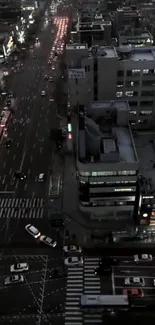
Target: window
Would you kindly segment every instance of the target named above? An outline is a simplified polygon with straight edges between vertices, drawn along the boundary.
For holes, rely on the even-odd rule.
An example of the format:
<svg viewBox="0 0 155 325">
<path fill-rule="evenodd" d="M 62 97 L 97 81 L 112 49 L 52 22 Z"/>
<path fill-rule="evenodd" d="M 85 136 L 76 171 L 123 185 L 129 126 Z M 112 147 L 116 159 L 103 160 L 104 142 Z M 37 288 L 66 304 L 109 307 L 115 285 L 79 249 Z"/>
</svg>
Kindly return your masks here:
<svg viewBox="0 0 155 325">
<path fill-rule="evenodd" d="M 122 88 L 123 86 L 123 82 L 119 81 L 121 82 L 118 81 L 117 86 L 118 88 Z"/>
<path fill-rule="evenodd" d="M 132 175 L 136 175 L 136 171 L 132 170 L 128 170 L 130 171 L 118 171 L 118 175 L 122 175 L 121 176 L 123 175 L 125 176 Z"/>
<path fill-rule="evenodd" d="M 126 87 L 132 87 L 139 86 L 139 81 L 127 81 L 126 83 Z"/>
<path fill-rule="evenodd" d="M 140 74 L 140 69 L 136 69 L 132 70 L 132 76 L 139 76 Z"/>
<path fill-rule="evenodd" d="M 130 110 L 129 113 L 131 115 L 136 115 L 138 113 L 135 111 Z"/>
<path fill-rule="evenodd" d="M 127 70 L 127 76 L 132 76 L 132 71 L 131 70 Z"/>
<path fill-rule="evenodd" d="M 140 115 L 152 115 L 152 110 L 147 110 L 149 111 L 142 111 L 141 110 Z"/>
<path fill-rule="evenodd" d="M 129 101 L 129 103 L 130 107 L 137 106 L 137 101 Z"/>
<path fill-rule="evenodd" d="M 116 92 L 116 97 L 119 98 L 123 96 L 123 92 Z"/>
<path fill-rule="evenodd" d="M 149 69 L 143 69 L 143 75 L 149 74 Z"/>
<path fill-rule="evenodd" d="M 98 171 L 100 172 L 92 172 L 92 177 L 103 176 L 117 176 L 117 171 L 100 171 L 102 172 Z"/>
<path fill-rule="evenodd" d="M 150 96 L 154 96 L 155 92 L 153 91 L 142 91 L 141 94 L 141 96 L 147 97 Z"/>
<path fill-rule="evenodd" d="M 117 76 L 124 76 L 124 71 L 121 70 L 117 72 Z"/>
<path fill-rule="evenodd" d="M 153 101 L 141 101 L 140 104 L 142 106 L 152 106 L 153 105 Z"/>
<path fill-rule="evenodd" d="M 142 86 L 148 87 L 149 86 L 155 86 L 155 79 L 154 81 L 152 80 L 148 80 L 144 81 L 143 79 Z"/>
<path fill-rule="evenodd" d="M 126 91 L 125 94 L 125 96 L 129 97 L 133 97 L 134 93 L 133 91 Z"/>
<path fill-rule="evenodd" d="M 138 92 L 134 91 L 126 91 L 125 94 L 125 96 L 129 97 L 138 96 Z"/>
</svg>

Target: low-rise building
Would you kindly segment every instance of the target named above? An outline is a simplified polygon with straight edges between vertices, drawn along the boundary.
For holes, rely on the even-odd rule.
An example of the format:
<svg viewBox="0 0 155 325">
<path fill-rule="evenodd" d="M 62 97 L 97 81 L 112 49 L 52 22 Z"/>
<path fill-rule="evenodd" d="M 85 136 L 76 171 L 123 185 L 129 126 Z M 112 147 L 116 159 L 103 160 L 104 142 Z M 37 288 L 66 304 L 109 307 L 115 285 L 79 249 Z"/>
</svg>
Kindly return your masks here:
<svg viewBox="0 0 155 325">
<path fill-rule="evenodd" d="M 119 219 L 129 223 L 137 222 L 133 219 L 136 194 L 137 179 L 139 164 L 135 147 L 130 127 L 128 123 L 129 117 L 129 106 L 127 101 L 117 101 L 108 101 L 94 102 L 85 110 L 79 112 L 79 121 L 77 143 L 77 167 L 79 178 L 79 207 L 82 212 L 87 214 L 92 218 L 103 219 L 107 222 L 113 222 L 114 229 Z"/>
</svg>

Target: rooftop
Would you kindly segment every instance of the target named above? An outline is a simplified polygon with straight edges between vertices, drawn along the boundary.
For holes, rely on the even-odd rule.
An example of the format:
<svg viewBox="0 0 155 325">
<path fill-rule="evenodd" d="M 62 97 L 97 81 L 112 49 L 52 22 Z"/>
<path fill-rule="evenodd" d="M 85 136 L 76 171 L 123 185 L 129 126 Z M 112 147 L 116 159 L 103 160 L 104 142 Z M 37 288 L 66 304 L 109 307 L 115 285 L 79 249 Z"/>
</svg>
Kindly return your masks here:
<svg viewBox="0 0 155 325">
<path fill-rule="evenodd" d="M 96 102 L 92 103 L 91 107 L 87 109 L 85 114 L 81 114 L 79 118 L 79 161 L 87 163 L 96 163 L 100 162 L 105 163 L 133 163 L 137 162 L 137 157 L 129 125 L 128 124 L 128 117 L 129 107 L 127 102 L 123 101 L 105 101 L 97 103 Z"/>
<path fill-rule="evenodd" d="M 98 23 L 98 24 L 96 23 L 92 23 L 92 22 L 90 23 L 81 23 L 77 26 L 77 30 L 78 29 L 81 31 L 86 31 L 86 30 L 90 31 L 103 30 L 103 25 Z"/>
<path fill-rule="evenodd" d="M 152 37 L 151 33 L 147 30 L 143 30 L 138 28 L 134 29 L 136 28 L 132 29 L 134 28 L 124 28 L 123 30 L 119 31 L 119 35 L 122 36 L 129 36 L 138 37 L 151 38 L 149 37 L 153 38 Z"/>
<path fill-rule="evenodd" d="M 133 46 L 129 45 L 122 45 L 117 49 L 118 53 L 119 54 L 123 54 L 124 56 L 124 60 L 140 61 L 154 61 L 155 59 L 155 48 L 154 46 L 150 47 L 137 48 Z M 125 56 L 126 54 L 127 56 L 127 57 Z"/>
<path fill-rule="evenodd" d="M 92 46 L 89 50 L 89 56 L 94 56 L 112 58 L 117 57 L 117 53 L 114 47 L 110 46 L 105 46 L 107 47 L 101 46 Z"/>
</svg>

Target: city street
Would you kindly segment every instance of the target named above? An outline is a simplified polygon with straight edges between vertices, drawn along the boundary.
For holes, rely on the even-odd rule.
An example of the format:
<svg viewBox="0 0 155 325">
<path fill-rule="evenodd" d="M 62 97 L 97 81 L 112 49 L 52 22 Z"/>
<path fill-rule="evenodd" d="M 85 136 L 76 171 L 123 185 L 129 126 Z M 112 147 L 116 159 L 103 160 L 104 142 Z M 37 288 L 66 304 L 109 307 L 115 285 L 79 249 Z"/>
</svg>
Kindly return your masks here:
<svg viewBox="0 0 155 325">
<path fill-rule="evenodd" d="M 17 108 L 13 116 L 9 126 L 8 135 L 12 140 L 11 148 L 1 148 L 0 154 L 2 163 L 2 167 L 0 173 L 0 178 L 1 182 L 0 189 L 1 192 L 14 192 L 15 196 L 24 197 L 45 197 L 47 192 L 47 182 L 39 184 L 38 185 L 37 178 L 40 173 L 46 173 L 48 177 L 48 169 L 52 152 L 52 144 L 49 138 L 49 132 L 52 127 L 58 127 L 58 120 L 56 117 L 56 103 L 48 101 L 53 95 L 54 87 L 54 83 L 49 82 L 44 79 L 45 75 L 52 76 L 56 79 L 59 72 L 57 62 L 53 61 L 51 66 L 47 64 L 48 58 L 57 32 L 57 28 L 53 20 L 47 24 L 44 19 L 43 24 L 43 29 L 38 31 L 37 37 L 39 38 L 39 43 L 34 44 L 34 49 L 30 49 L 25 60 L 23 61 L 23 65 L 18 72 L 16 72 L 11 83 L 11 89 L 14 93 L 17 99 Z M 14 181 L 14 172 L 17 170 L 22 170 L 28 178 L 22 183 Z M 46 92 L 46 96 L 41 96 L 42 91 Z"/>
</svg>

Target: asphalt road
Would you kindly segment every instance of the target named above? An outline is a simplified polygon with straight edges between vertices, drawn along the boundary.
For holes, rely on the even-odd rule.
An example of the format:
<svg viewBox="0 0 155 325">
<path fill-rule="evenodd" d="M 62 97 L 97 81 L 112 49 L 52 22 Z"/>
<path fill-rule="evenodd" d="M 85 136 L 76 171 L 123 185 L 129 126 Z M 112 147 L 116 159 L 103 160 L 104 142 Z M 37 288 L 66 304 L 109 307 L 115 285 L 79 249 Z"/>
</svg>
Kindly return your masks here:
<svg viewBox="0 0 155 325">
<path fill-rule="evenodd" d="M 44 80 L 44 76 L 47 74 L 51 76 L 54 75 L 56 77 L 59 72 L 59 68 L 56 62 L 54 62 L 50 65 L 47 64 L 48 59 L 57 31 L 56 27 L 52 21 L 46 26 L 43 20 L 43 30 L 36 35 L 39 39 L 40 43 L 34 45 L 34 49 L 30 49 L 27 58 L 23 61 L 23 65 L 18 72 L 14 75 L 12 82 L 11 89 L 16 95 L 18 102 L 18 107 L 9 125 L 8 136 L 12 138 L 12 144 L 9 149 L 1 148 L 0 153 L 0 158 L 2 162 L 2 167 L 0 173 L 1 184 L 0 187 L 0 191 L 15 192 L 15 196 L 20 197 L 45 197 L 47 188 L 47 183 L 39 184 L 36 181 L 38 175 L 42 172 L 48 174 L 49 163 L 52 152 L 52 145 L 49 139 L 49 132 L 50 128 L 58 126 L 58 120 L 56 117 L 56 104 L 49 101 L 50 96 L 52 96 L 54 88 L 54 84 Z M 16 170 L 22 170 L 27 176 L 26 182 L 15 182 L 13 177 Z M 46 90 L 46 97 L 41 96 L 41 91 Z M 51 70 L 54 65 L 55 71 Z M 33 58 L 34 54 L 37 58 Z"/>
</svg>

